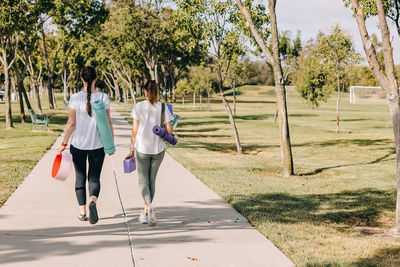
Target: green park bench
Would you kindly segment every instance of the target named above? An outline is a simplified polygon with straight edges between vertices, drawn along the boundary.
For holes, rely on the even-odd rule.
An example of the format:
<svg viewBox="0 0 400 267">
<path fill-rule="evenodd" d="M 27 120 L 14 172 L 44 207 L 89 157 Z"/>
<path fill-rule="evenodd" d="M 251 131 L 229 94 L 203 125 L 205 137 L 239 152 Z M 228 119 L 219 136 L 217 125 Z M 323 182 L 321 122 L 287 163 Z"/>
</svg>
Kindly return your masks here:
<svg viewBox="0 0 400 267">
<path fill-rule="evenodd" d="M 49 119 L 47 115 L 36 115 L 33 109 L 30 109 L 28 110 L 30 115 L 32 124 L 31 131 L 32 131 L 35 129 L 42 129 L 47 130 L 47 126 L 49 122 Z"/>
</svg>

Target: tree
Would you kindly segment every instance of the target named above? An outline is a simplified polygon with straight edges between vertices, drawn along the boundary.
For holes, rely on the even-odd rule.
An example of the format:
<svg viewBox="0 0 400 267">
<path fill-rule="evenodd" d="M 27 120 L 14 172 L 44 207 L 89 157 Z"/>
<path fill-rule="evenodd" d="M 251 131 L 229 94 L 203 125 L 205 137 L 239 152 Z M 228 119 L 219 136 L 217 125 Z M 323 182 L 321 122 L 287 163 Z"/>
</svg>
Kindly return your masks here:
<svg viewBox="0 0 400 267">
<path fill-rule="evenodd" d="M 182 95 L 182 103 L 184 107 L 185 98 L 185 95 L 189 93 L 191 91 L 189 83 L 187 79 L 188 78 L 182 78 L 177 82 L 176 89 L 176 94 L 178 95 Z"/>
<path fill-rule="evenodd" d="M 0 2 L 0 31 L 1 53 L 0 60 L 3 68 L 4 76 L 4 80 L 6 104 L 6 128 L 8 129 L 13 128 L 11 105 L 10 73 L 10 69 L 16 61 L 17 57 L 18 46 L 19 40 L 19 29 L 21 26 L 19 22 L 25 14 L 26 10 L 26 3 L 22 1 L 5 0 Z"/>
<path fill-rule="evenodd" d="M 202 107 L 202 99 L 203 95 L 207 94 L 207 103 L 208 109 L 210 108 L 209 104 L 210 100 L 210 95 L 211 95 L 213 91 L 212 84 L 212 74 L 210 68 L 205 66 L 203 63 L 202 65 L 198 66 L 194 66 L 190 68 L 190 71 L 188 77 L 188 88 L 194 93 L 198 93 L 200 100 L 200 110 Z"/>
<path fill-rule="evenodd" d="M 394 132 L 394 138 L 396 150 L 397 166 L 396 170 L 397 184 L 396 211 L 396 220 L 394 229 L 398 234 L 400 231 L 400 102 L 399 87 L 394 65 L 393 52 L 388 24 L 386 18 L 387 12 L 385 12 L 385 8 L 383 0 L 376 0 L 376 8 L 379 20 L 379 28 L 381 33 L 385 70 L 383 71 L 379 65 L 376 49 L 367 30 L 365 21 L 366 19 L 366 15 L 361 5 L 359 0 L 351 0 L 351 6 L 354 12 L 364 49 L 368 63 L 371 68 L 374 75 L 379 84 L 386 91 Z"/>
<path fill-rule="evenodd" d="M 47 20 L 51 20 L 52 23 L 57 26 L 58 32 L 58 36 L 50 36 L 51 41 L 55 42 L 54 47 L 49 47 L 47 35 L 51 32 L 45 29 L 44 24 L 41 30 L 42 44 L 41 51 L 45 60 L 47 75 L 47 83 L 50 109 L 54 109 L 54 104 L 53 89 L 63 73 L 65 69 L 68 58 L 76 42 L 88 32 L 99 30 L 99 26 L 106 18 L 108 14 L 105 5 L 102 1 L 93 0 L 87 1 L 76 0 L 70 1 L 48 0 L 42 15 Z M 64 54 L 64 59 L 59 63 L 60 49 Z M 53 48 L 53 53 L 48 49 Z M 58 69 L 61 64 L 61 70 Z M 53 58 L 50 59 L 51 53 Z"/>
<path fill-rule="evenodd" d="M 224 93 L 224 81 L 231 65 L 232 59 L 237 55 L 241 54 L 241 40 L 239 32 L 234 29 L 230 24 L 230 17 L 233 12 L 232 7 L 232 2 L 229 0 L 205 0 L 201 1 L 195 0 L 178 0 L 178 7 L 185 11 L 187 20 L 187 26 L 193 28 L 192 32 L 202 32 L 204 37 L 208 42 L 211 47 L 210 54 L 214 59 L 215 69 L 218 75 L 218 88 L 224 105 L 227 111 L 234 137 L 238 154 L 243 154 L 238 132 L 231 108 Z M 203 30 L 196 30 L 199 28 Z"/>
<path fill-rule="evenodd" d="M 328 80 L 328 73 L 326 69 L 321 62 L 320 58 L 314 53 L 310 53 L 303 61 L 298 72 L 297 77 L 295 84 L 296 89 L 304 100 L 314 108 L 315 106 L 319 106 L 320 101 L 326 101 L 329 96 L 331 91 L 329 87 Z"/>
<path fill-rule="evenodd" d="M 400 36 L 400 0 L 383 0 L 383 4 L 385 12 L 385 16 L 391 20 L 395 25 L 396 26 L 398 35 Z M 378 14 L 378 9 L 375 0 L 360 0 L 358 1 L 363 11 L 363 13 L 366 19 L 367 18 L 373 16 L 377 16 Z M 344 0 L 346 6 L 350 6 L 351 0 Z"/>
<path fill-rule="evenodd" d="M 207 52 L 206 48 L 207 46 L 205 42 L 201 39 L 201 34 L 189 31 L 189 29 L 186 25 L 184 19 L 185 16 L 180 16 L 185 11 L 180 9 L 174 10 L 167 8 L 162 11 L 163 20 L 165 21 L 164 26 L 164 30 L 169 37 L 163 42 L 160 56 L 160 60 L 165 70 L 165 76 L 168 76 L 171 85 L 170 88 L 170 95 L 175 103 L 176 99 L 175 93 L 176 83 L 181 77 L 184 72 L 187 71 L 190 66 L 199 65 L 201 61 L 205 56 Z"/>
<path fill-rule="evenodd" d="M 226 85 L 225 86 L 229 87 L 232 89 L 233 97 L 233 113 L 235 117 L 236 115 L 236 102 L 237 94 L 236 89 L 238 86 L 245 85 L 249 81 L 250 75 L 249 65 L 248 61 L 241 61 L 240 59 L 236 58 L 235 58 L 231 64 L 231 66 L 228 72 L 227 77 L 225 81 Z"/>
<path fill-rule="evenodd" d="M 238 7 L 245 18 L 238 23 L 247 35 L 251 35 L 253 40 L 259 46 L 267 60 L 272 66 L 274 75 L 279 117 L 280 140 L 280 144 L 283 163 L 283 172 L 284 176 L 289 176 L 294 174 L 293 158 L 292 154 L 288 119 L 287 110 L 285 81 L 282 66 L 279 48 L 279 40 L 276 13 L 276 0 L 268 0 L 269 17 L 265 15 L 265 7 L 259 5 L 253 6 L 253 1 L 247 1 L 245 7 L 241 0 L 237 0 Z M 271 47 L 269 47 L 267 42 L 270 36 Z"/>
<path fill-rule="evenodd" d="M 282 31 L 279 37 L 279 49 L 282 61 L 282 67 L 284 75 L 284 79 L 286 84 L 290 83 L 290 77 L 298 70 L 299 66 L 299 60 L 302 49 L 301 34 L 299 30 L 293 40 L 291 37 L 291 31 Z"/>
<path fill-rule="evenodd" d="M 340 27 L 339 25 L 336 25 L 328 35 L 323 34 L 319 34 L 317 45 L 316 49 L 319 55 L 322 60 L 322 64 L 326 66 L 330 72 L 328 73 L 335 73 L 337 86 L 337 109 L 336 120 L 337 122 L 336 133 L 339 133 L 339 123 L 340 119 L 339 114 L 339 109 L 341 94 L 341 87 L 344 87 L 342 81 L 343 77 L 348 66 L 358 63 L 360 61 L 359 54 L 355 50 L 351 36 L 346 34 Z"/>
<path fill-rule="evenodd" d="M 138 5 L 129 1 L 121 1 L 113 1 L 117 11 L 113 14 L 115 20 L 115 24 L 122 28 L 129 37 L 131 41 L 135 43 L 140 50 L 142 56 L 151 78 L 159 83 L 159 55 L 161 51 L 162 43 L 168 38 L 163 29 L 163 22 L 159 13 L 160 11 L 157 5 L 155 6 L 147 3 L 142 5 Z"/>
</svg>

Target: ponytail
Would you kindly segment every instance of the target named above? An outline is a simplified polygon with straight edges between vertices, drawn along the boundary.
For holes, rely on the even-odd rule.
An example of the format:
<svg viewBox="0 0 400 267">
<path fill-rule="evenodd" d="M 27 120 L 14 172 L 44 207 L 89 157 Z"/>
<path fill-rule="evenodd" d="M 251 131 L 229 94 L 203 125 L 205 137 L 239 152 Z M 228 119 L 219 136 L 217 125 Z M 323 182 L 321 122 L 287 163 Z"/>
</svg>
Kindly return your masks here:
<svg viewBox="0 0 400 267">
<path fill-rule="evenodd" d="M 86 109 L 88 113 L 89 116 L 92 117 L 92 109 L 90 101 L 91 99 L 91 85 L 89 90 L 88 88 L 87 95 L 87 102 Z"/>
<path fill-rule="evenodd" d="M 90 66 L 85 66 L 87 67 L 84 67 L 81 73 L 81 76 L 84 81 L 87 82 L 87 102 L 86 109 L 90 118 L 92 115 L 92 107 L 90 102 L 91 98 L 91 90 L 94 80 L 98 77 L 94 68 Z"/>
<path fill-rule="evenodd" d="M 148 93 L 147 99 L 153 106 L 158 102 L 159 98 L 159 87 L 155 80 L 148 80 L 144 86 L 145 89 Z"/>
</svg>

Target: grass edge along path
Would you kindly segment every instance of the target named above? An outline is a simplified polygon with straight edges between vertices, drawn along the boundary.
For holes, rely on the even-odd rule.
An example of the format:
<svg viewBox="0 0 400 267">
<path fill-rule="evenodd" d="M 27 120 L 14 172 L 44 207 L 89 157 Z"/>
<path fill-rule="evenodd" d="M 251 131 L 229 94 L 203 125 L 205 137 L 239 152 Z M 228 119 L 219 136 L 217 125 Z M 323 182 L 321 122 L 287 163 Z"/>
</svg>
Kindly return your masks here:
<svg viewBox="0 0 400 267">
<path fill-rule="evenodd" d="M 318 109 L 313 110 L 299 99 L 295 92 L 288 92 L 288 107 L 295 164 L 296 176 L 288 179 L 281 177 L 281 168 L 278 127 L 273 121 L 275 102 L 273 88 L 248 86 L 239 89 L 237 123 L 245 154 L 237 156 L 226 113 L 218 97 L 213 98 L 210 112 L 205 106 L 200 110 L 198 102 L 193 110 L 191 101 L 185 101 L 185 107 L 180 103 L 174 104 L 174 111 L 183 117 L 178 124 L 178 146 L 168 148 L 168 153 L 248 219 L 259 230 L 299 266 L 400 266 L 400 241 L 387 236 L 385 231 L 393 225 L 395 206 L 395 155 L 393 149 L 393 135 L 387 105 L 380 103 L 368 105 L 350 105 L 345 96 L 342 102 L 341 133 L 335 134 L 335 98 L 329 99 L 327 104 L 323 103 Z M 119 104 L 118 111 L 131 122 L 129 114 L 132 105 Z"/>
<path fill-rule="evenodd" d="M 19 105 L 16 101 L 12 105 L 12 109 L 14 129 L 5 129 L 5 102 L 0 102 L 0 194 L 0 208 L 24 180 L 38 162 L 54 143 L 63 130 L 68 117 L 68 110 L 64 110 L 63 107 L 53 110 L 49 109 L 45 99 L 42 100 L 43 109 L 43 113 L 49 116 L 50 122 L 48 127 L 49 131 L 37 131 L 31 132 L 31 121 L 26 109 L 26 123 L 21 123 Z M 62 95 L 58 94 L 56 96 L 59 106 L 62 106 Z M 36 102 L 31 99 L 34 111 L 38 112 Z M 50 168 L 48 174 L 43 174 L 43 179 L 49 179 L 51 170 Z"/>
</svg>

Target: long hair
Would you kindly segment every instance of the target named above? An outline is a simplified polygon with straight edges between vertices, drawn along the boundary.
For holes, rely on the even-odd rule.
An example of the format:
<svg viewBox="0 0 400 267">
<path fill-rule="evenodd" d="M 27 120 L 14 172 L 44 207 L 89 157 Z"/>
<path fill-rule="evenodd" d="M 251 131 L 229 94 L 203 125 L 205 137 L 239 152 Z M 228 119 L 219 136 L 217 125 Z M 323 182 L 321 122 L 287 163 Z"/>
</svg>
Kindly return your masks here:
<svg viewBox="0 0 400 267">
<path fill-rule="evenodd" d="M 144 86 L 144 88 L 148 93 L 148 100 L 153 106 L 158 102 L 159 98 L 159 87 L 156 81 L 154 80 L 148 80 Z"/>
<path fill-rule="evenodd" d="M 87 104 L 86 109 L 90 118 L 92 115 L 92 109 L 90 101 L 91 97 L 91 91 L 92 85 L 97 76 L 96 70 L 92 67 L 91 66 L 87 66 L 83 68 L 81 72 L 81 76 L 84 81 L 87 82 Z"/>
</svg>

